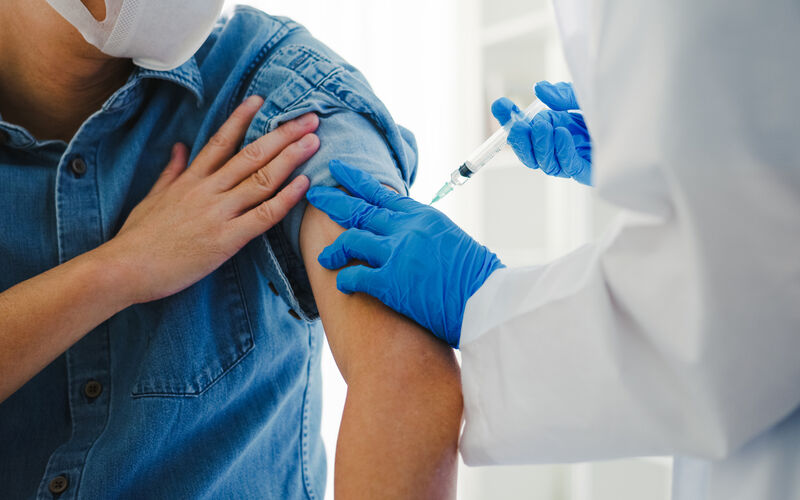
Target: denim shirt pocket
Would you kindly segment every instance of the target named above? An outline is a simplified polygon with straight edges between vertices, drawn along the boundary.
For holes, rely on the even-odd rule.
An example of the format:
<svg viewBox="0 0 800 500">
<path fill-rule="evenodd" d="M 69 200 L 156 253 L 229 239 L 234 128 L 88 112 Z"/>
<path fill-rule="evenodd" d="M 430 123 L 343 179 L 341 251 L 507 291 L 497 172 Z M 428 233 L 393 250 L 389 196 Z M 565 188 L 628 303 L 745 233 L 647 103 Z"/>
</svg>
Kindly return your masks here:
<svg viewBox="0 0 800 500">
<path fill-rule="evenodd" d="M 155 303 L 137 306 L 138 321 L 142 322 L 147 334 L 147 344 L 132 391 L 133 398 L 150 397 L 193 397 L 200 396 L 220 380 L 242 360 L 254 347 L 254 337 L 234 257 L 209 276 L 184 291 Z"/>
</svg>

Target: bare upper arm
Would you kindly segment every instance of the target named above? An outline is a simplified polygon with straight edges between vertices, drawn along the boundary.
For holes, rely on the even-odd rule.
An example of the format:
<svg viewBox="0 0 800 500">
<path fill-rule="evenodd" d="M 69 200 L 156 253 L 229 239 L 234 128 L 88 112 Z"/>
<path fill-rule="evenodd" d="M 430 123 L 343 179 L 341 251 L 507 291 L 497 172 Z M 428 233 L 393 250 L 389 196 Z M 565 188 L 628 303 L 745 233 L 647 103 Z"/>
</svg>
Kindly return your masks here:
<svg viewBox="0 0 800 500">
<path fill-rule="evenodd" d="M 451 349 L 409 319 L 391 310 L 374 298 L 362 294 L 344 295 L 336 289 L 336 273 L 322 268 L 317 261 L 317 257 L 324 248 L 335 240 L 344 230 L 321 212 L 310 205 L 306 210 L 301 227 L 300 243 L 304 261 L 332 352 L 343 375 L 349 384 L 351 377 L 368 370 L 374 377 L 375 371 L 411 369 L 423 364 L 432 357 L 441 359 L 442 364 L 458 372 Z"/>
<path fill-rule="evenodd" d="M 336 498 L 424 498 L 446 499 L 455 497 L 458 441 L 462 411 L 459 369 L 451 349 L 410 320 L 394 312 L 375 299 L 361 294 L 345 295 L 336 289 L 336 274 L 321 267 L 317 261 L 318 254 L 344 230 L 315 208 L 308 207 L 301 226 L 300 246 L 326 334 L 335 359 L 348 385 L 347 398 L 337 441 L 334 488 Z"/>
</svg>

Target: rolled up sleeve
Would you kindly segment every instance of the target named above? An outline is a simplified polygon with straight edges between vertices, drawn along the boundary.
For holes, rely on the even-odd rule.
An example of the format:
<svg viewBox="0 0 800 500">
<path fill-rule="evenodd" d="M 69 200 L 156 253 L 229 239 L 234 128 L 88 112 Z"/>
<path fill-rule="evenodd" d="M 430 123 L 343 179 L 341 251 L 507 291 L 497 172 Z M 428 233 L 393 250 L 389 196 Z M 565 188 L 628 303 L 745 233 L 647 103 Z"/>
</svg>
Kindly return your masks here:
<svg viewBox="0 0 800 500">
<path fill-rule="evenodd" d="M 321 143 L 319 152 L 294 173 L 292 178 L 302 174 L 310 178 L 312 186 L 336 186 L 328 168 L 330 160 L 340 160 L 366 171 L 382 183 L 406 195 L 417 169 L 417 150 L 413 135 L 395 123 L 387 109 L 375 95 L 362 75 L 306 33 L 291 37 L 270 57 L 256 74 L 246 94 L 263 96 L 266 101 L 247 132 L 246 145 L 288 121 L 312 111 L 321 118 L 317 133 Z M 262 240 L 275 279 L 284 286 L 277 287 L 282 296 L 307 320 L 316 320 L 318 314 L 299 249 L 299 233 L 307 202 L 303 201 L 294 208 L 279 226 L 266 233 Z"/>
</svg>

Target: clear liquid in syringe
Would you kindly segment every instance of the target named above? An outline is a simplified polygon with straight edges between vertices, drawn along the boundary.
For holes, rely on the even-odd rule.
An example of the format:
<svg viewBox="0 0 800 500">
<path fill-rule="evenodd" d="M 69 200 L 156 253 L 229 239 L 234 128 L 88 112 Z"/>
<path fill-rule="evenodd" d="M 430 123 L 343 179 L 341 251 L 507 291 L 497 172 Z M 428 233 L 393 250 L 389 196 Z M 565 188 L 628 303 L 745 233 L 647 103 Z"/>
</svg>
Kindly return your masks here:
<svg viewBox="0 0 800 500">
<path fill-rule="evenodd" d="M 452 192 L 456 187 L 464 184 L 491 161 L 494 157 L 506 147 L 509 134 L 514 124 L 519 121 L 531 121 L 540 112 L 548 109 L 542 102 L 537 99 L 524 111 L 513 112 L 508 122 L 471 154 L 467 160 L 459 168 L 452 172 L 450 180 L 439 190 L 430 205 L 439 201 Z"/>
</svg>

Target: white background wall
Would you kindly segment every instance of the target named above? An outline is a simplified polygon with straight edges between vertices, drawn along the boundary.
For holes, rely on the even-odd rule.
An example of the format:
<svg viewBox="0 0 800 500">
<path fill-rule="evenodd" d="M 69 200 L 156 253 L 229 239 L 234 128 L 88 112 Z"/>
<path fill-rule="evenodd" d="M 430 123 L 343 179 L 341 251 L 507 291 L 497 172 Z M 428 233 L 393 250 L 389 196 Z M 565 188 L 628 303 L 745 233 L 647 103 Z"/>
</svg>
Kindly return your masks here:
<svg viewBox="0 0 800 500">
<path fill-rule="evenodd" d="M 308 27 L 312 33 L 362 70 L 398 122 L 416 133 L 422 159 L 412 195 L 427 203 L 449 174 L 495 127 L 488 110 L 492 100 L 505 94 L 525 106 L 532 98 L 531 85 L 540 79 L 569 80 L 548 0 L 405 0 L 401 2 L 378 0 L 227 0 L 228 6 L 246 2 L 272 14 L 289 16 Z M 522 167 L 511 154 L 504 154 L 476 180 L 452 195 L 439 208 L 500 255 L 506 265 L 530 265 L 552 259 L 598 236 L 614 214 L 613 209 L 594 200 L 589 189 L 565 180 L 552 180 Z M 662 500 L 669 497 L 670 461 L 663 459 L 645 459 L 594 464 L 476 469 L 461 467 L 458 497 L 464 500 L 493 499 L 585 500 Z M 323 361 L 324 392 L 323 433 L 329 456 L 329 481 L 328 498 L 332 498 L 333 454 L 346 388 L 327 349 Z"/>
</svg>

